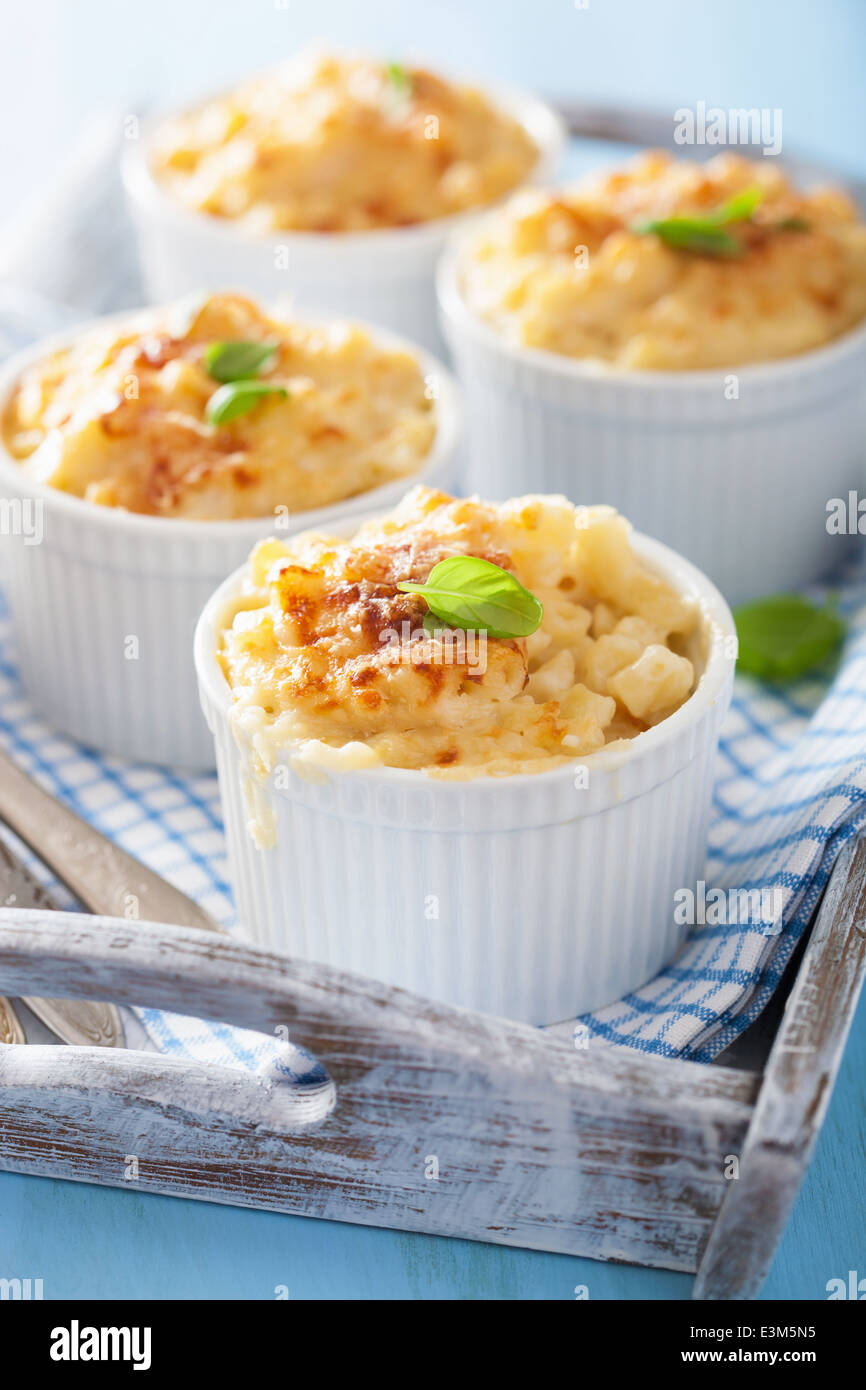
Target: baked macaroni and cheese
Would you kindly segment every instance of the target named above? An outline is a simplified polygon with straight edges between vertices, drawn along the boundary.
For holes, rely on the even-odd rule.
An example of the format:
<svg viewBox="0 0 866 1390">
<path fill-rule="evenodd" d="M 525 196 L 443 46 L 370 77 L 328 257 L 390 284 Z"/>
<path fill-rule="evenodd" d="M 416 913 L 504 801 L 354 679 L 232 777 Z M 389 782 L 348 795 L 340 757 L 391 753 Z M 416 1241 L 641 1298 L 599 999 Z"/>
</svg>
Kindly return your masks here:
<svg viewBox="0 0 866 1390">
<path fill-rule="evenodd" d="M 349 541 L 309 532 L 286 541 L 266 540 L 254 550 L 243 582 L 222 619 L 218 657 L 234 698 L 231 715 L 236 735 L 257 774 L 267 775 L 284 752 L 300 772 L 386 765 L 450 779 L 543 771 L 641 733 L 676 710 L 694 690 L 704 644 L 699 610 L 639 561 L 629 542 L 629 524 L 609 507 L 576 508 L 561 496 L 528 496 L 497 505 L 416 486 L 389 516 L 364 524 Z M 511 639 L 451 628 L 430 614 L 426 598 L 398 587 L 408 581 L 424 585 L 439 562 L 454 556 L 476 556 L 516 577 L 539 605 L 540 625 L 529 636 Z"/>
<path fill-rule="evenodd" d="M 290 513 L 332 504 L 419 471 L 433 444 L 437 429 L 432 389 L 414 355 L 378 344 L 363 329 L 346 323 L 319 325 L 276 321 L 240 295 L 218 294 L 195 306 L 142 315 L 124 327 L 99 327 L 25 372 L 11 395 L 2 421 L 5 445 L 32 479 L 95 503 L 159 517 L 216 520 L 260 517 L 284 509 Z"/>
<path fill-rule="evenodd" d="M 819 348 L 866 318 L 866 228 L 849 199 L 837 189 L 798 192 L 771 161 L 752 162 L 728 153 L 701 165 L 654 153 L 640 157 L 619 172 L 596 175 L 569 191 L 527 192 L 490 217 L 466 250 L 460 265 L 461 287 L 467 306 L 515 345 L 548 350 L 572 358 L 593 359 L 626 369 L 689 370 L 771 361 Z"/>
<path fill-rule="evenodd" d="M 190 209 L 229 220 L 257 234 L 285 228 L 313 232 L 342 232 L 413 225 L 492 203 L 522 183 L 538 160 L 539 150 L 522 125 L 490 103 L 480 91 L 449 83 L 425 69 L 329 56 L 304 56 L 271 73 L 258 77 L 162 126 L 153 136 L 150 168 L 164 188 Z"/>
</svg>

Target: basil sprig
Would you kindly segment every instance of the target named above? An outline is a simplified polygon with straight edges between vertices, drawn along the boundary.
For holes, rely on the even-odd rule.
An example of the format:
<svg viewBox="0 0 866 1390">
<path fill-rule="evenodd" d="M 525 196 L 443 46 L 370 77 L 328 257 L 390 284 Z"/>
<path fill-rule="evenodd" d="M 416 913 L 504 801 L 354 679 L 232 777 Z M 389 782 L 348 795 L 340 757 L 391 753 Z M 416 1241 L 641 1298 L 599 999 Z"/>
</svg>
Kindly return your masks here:
<svg viewBox="0 0 866 1390">
<path fill-rule="evenodd" d="M 703 216 L 680 216 L 637 223 L 631 229 L 639 235 L 653 234 L 673 248 L 693 253 L 722 257 L 735 257 L 740 255 L 743 249 L 741 240 L 726 229 L 730 226 L 749 220 L 763 196 L 761 189 L 755 187 L 740 191 L 714 212 Z"/>
<path fill-rule="evenodd" d="M 648 223 L 635 228 L 639 234 L 654 233 L 669 247 L 691 253 L 733 258 L 739 256 L 742 250 L 741 242 L 723 228 L 710 226 L 698 220 L 683 217 Z"/>
<path fill-rule="evenodd" d="M 753 186 L 734 195 L 719 209 L 715 213 L 710 215 L 718 225 L 727 225 L 748 220 L 751 216 L 763 198 L 763 192 L 759 187 Z"/>
<path fill-rule="evenodd" d="M 286 388 L 272 382 L 249 379 L 229 382 L 220 387 L 208 400 L 206 408 L 206 418 L 211 425 L 219 426 L 250 412 L 267 396 L 285 399 L 289 396 Z"/>
<path fill-rule="evenodd" d="M 401 582 L 396 586 L 400 591 L 416 593 L 424 597 L 432 614 L 447 626 L 469 630 L 485 631 L 489 637 L 500 638 L 527 637 L 537 630 L 543 618 L 543 607 L 540 601 L 519 582 L 514 575 L 495 564 L 479 557 L 458 555 L 446 558 L 433 567 L 426 583 Z"/>
<path fill-rule="evenodd" d="M 276 344 L 242 340 L 220 341 L 209 344 L 204 353 L 203 360 L 207 372 L 215 380 L 224 384 L 208 399 L 205 414 L 209 423 L 217 427 L 250 412 L 266 395 L 286 399 L 289 392 L 277 383 L 257 379 L 257 373 L 273 364 L 277 351 Z"/>
<path fill-rule="evenodd" d="M 225 383 L 256 377 L 262 370 L 272 365 L 277 353 L 276 345 L 262 342 L 238 340 L 234 341 L 219 341 L 209 344 L 203 356 L 203 362 L 208 373 L 216 382 Z"/>
<path fill-rule="evenodd" d="M 413 83 L 411 75 L 406 68 L 396 62 L 391 62 L 386 65 L 385 72 L 386 79 L 393 95 L 401 100 L 410 100 L 413 94 Z"/>
<path fill-rule="evenodd" d="M 845 632 L 845 625 L 831 602 L 820 608 L 798 595 L 776 595 L 740 606 L 734 614 L 738 637 L 738 666 L 740 670 L 765 680 L 780 681 L 794 680 L 821 665 L 839 647 Z"/>
</svg>

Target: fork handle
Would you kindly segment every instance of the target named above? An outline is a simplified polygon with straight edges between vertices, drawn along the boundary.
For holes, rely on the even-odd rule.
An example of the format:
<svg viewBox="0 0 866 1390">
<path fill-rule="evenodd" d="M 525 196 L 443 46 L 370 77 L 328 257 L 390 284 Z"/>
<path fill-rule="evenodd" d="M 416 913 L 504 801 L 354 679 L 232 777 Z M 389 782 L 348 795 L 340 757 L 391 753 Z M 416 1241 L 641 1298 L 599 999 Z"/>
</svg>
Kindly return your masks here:
<svg viewBox="0 0 866 1390">
<path fill-rule="evenodd" d="M 0 749 L 0 819 L 29 846 L 84 907 L 97 914 L 163 922 L 212 930 L 218 929 L 214 920 L 188 897 L 102 835 L 23 772 L 10 757 Z"/>
</svg>

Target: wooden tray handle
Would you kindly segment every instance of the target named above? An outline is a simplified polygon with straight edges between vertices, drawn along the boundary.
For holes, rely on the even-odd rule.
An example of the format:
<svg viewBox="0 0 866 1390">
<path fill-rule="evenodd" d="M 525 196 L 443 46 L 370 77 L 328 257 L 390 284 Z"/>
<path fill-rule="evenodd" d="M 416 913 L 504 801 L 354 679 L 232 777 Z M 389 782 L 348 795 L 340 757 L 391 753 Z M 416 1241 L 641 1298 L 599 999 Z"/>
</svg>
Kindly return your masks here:
<svg viewBox="0 0 866 1390">
<path fill-rule="evenodd" d="M 465 1058 L 468 1033 L 482 1054 L 487 1032 L 483 1017 L 431 1002 L 402 990 L 325 965 L 277 955 L 231 937 L 165 924 L 38 909 L 0 909 L 0 991 L 12 996 L 35 995 L 113 1001 L 119 1004 L 153 1007 L 251 1029 L 291 1040 L 311 1049 L 337 1073 L 355 1073 L 352 1057 L 341 1050 L 340 1037 L 373 1030 L 390 1036 L 392 1046 L 403 1038 L 414 1045 L 426 1035 L 443 1055 L 451 1043 Z M 535 1031 L 516 1024 L 507 1026 L 532 1037 Z"/>
<path fill-rule="evenodd" d="M 297 1084 L 279 1060 L 259 1073 L 149 1051 L 57 1046 L 24 1047 L 0 1044 L 0 1091 L 39 1094 L 49 1109 L 57 1089 L 79 1088 L 100 1095 L 107 1104 L 135 1094 L 161 1105 L 180 1104 L 191 1114 L 223 1115 L 234 1124 L 248 1122 L 274 1132 L 293 1133 L 326 1117 L 336 1105 L 336 1084 L 350 1086 L 381 1069 L 376 1085 L 399 1063 L 447 1066 L 449 1044 L 460 1051 L 463 1066 L 473 1054 L 488 1059 L 502 1053 L 501 1035 L 494 1046 L 488 1032 L 508 1030 L 534 1038 L 535 1031 L 436 1005 L 405 992 L 322 965 L 288 959 L 230 938 L 196 929 L 47 910 L 4 909 L 0 911 L 0 993 L 112 1001 L 119 1004 L 148 1006 L 247 1028 L 303 1046 L 314 1053 L 329 1075 Z"/>
<path fill-rule="evenodd" d="M 401 989 L 328 966 L 273 954 L 237 939 L 191 928 L 42 910 L 0 909 L 0 993 L 113 1001 L 121 1005 L 149 1006 L 285 1037 L 314 1053 L 339 1087 L 380 1086 L 396 1068 L 415 1066 L 454 1080 L 471 1072 L 477 1079 L 501 1077 L 509 1092 L 540 1087 L 581 1088 L 667 1116 L 678 1107 L 685 1089 L 712 1108 L 727 1104 L 730 1088 L 708 1068 L 670 1058 L 660 1070 L 656 1059 L 606 1048 L 589 1052 L 576 1050 L 570 1037 L 435 1002 Z M 94 1049 L 103 1068 L 130 1054 L 120 1049 Z M 161 1055 L 141 1053 L 153 1070 Z M 164 1061 L 190 1067 L 188 1060 L 163 1057 Z M 62 1048 L 50 1050 L 71 1055 L 84 1049 Z"/>
<path fill-rule="evenodd" d="M 394 987 L 321 964 L 281 956 L 232 938 L 192 928 L 49 910 L 0 909 L 0 994 L 110 1000 L 120 1005 L 148 1006 L 246 1028 L 302 1046 L 314 1054 L 339 1086 L 354 1084 L 384 1065 L 417 1064 L 455 1071 L 470 1066 L 490 1070 L 501 1068 L 529 1077 L 534 1067 L 571 1072 L 576 1060 L 573 1048 L 522 1024 L 492 1018 L 433 1002 Z M 152 1073 L 163 1063 L 168 1071 L 192 1067 L 187 1059 L 133 1050 L 66 1048 L 37 1050 L 65 1056 L 88 1053 L 107 1086 L 111 1068 L 124 1069 L 124 1060 L 137 1055 Z M 202 1064 L 202 1074 L 221 1075 L 227 1068 Z M 37 1049 L 26 1048 L 27 1061 L 17 1059 L 27 1069 Z M 5 1078 L 9 1073 L 11 1048 L 5 1050 Z M 262 1082 L 248 1072 L 257 1088 Z"/>
</svg>

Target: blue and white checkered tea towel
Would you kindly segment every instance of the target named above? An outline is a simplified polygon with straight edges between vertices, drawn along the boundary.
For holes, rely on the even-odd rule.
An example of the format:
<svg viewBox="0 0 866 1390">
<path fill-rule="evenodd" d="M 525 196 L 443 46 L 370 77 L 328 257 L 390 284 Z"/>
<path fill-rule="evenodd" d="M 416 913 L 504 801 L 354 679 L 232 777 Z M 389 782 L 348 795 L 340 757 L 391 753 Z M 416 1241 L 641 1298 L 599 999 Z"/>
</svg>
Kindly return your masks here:
<svg viewBox="0 0 866 1390">
<path fill-rule="evenodd" d="M 721 742 L 706 889 L 764 890 L 777 911 L 772 929 L 730 921 L 695 926 L 678 960 L 643 989 L 581 1021 L 595 1041 L 710 1061 L 758 1015 L 775 988 L 826 882 L 840 847 L 866 824 L 866 580 L 862 576 L 844 587 L 840 607 L 850 626 L 843 657 L 833 678 L 810 678 L 780 691 L 740 677 Z M 88 753 L 42 724 L 18 683 L 8 620 L 0 607 L 0 739 L 25 769 L 102 831 L 191 896 L 228 927 L 233 919 L 216 780 L 209 776 L 191 778 Z M 140 1018 L 159 1049 L 236 1066 L 255 1067 L 276 1044 L 256 1034 L 146 1009 Z"/>
</svg>

